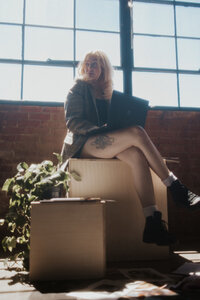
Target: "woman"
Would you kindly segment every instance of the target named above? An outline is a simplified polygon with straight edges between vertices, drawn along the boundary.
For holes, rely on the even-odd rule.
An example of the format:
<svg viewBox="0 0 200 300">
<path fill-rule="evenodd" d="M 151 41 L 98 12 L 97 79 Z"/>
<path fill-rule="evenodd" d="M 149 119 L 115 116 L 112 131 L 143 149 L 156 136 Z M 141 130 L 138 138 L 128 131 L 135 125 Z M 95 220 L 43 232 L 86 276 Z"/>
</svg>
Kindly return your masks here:
<svg viewBox="0 0 200 300">
<path fill-rule="evenodd" d="M 106 55 L 101 51 L 95 51 L 87 54 L 79 66 L 79 76 L 69 93 L 65 104 L 66 118 L 68 132 L 63 145 L 62 153 L 63 159 L 67 159 L 71 157 L 94 158 L 117 158 L 125 162 L 131 167 L 134 179 L 135 186 L 140 199 L 146 221 L 143 236 L 143 241 L 147 243 L 154 243 L 158 245 L 169 245 L 176 240 L 169 234 L 161 213 L 157 208 L 154 195 L 152 180 L 149 167 L 159 176 L 162 181 L 170 190 L 175 201 L 190 208 L 200 208 L 200 197 L 192 193 L 183 185 L 180 182 L 173 173 L 169 171 L 160 154 L 143 128 L 136 126 L 113 131 L 106 131 L 107 114 L 109 103 L 113 90 L 113 85 L 112 81 L 113 69 Z"/>
</svg>

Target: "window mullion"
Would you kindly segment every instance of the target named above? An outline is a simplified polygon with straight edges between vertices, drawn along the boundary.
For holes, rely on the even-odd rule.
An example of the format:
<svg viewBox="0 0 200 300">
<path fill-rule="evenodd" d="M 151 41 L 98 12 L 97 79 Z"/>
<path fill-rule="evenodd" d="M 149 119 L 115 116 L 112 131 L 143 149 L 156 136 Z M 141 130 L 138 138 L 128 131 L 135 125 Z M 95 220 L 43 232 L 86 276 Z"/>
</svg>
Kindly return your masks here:
<svg viewBox="0 0 200 300">
<path fill-rule="evenodd" d="M 178 49 L 177 34 L 177 30 L 176 13 L 176 7 L 174 3 L 174 28 L 175 44 L 175 51 L 176 59 L 176 63 L 177 75 L 176 73 L 177 81 L 177 90 L 178 104 L 179 109 L 180 107 L 180 93 L 179 78 L 179 74 L 178 69 L 179 71 L 178 53 Z"/>
<path fill-rule="evenodd" d="M 23 89 L 24 83 L 23 85 L 24 81 L 24 56 L 25 40 L 25 21 L 26 5 L 26 0 L 24 0 L 23 5 L 23 16 L 22 33 L 22 51 L 21 55 L 22 57 L 21 74 L 21 100 L 23 100 Z"/>
<path fill-rule="evenodd" d="M 124 0 L 120 0 L 120 40 L 121 60 L 121 64 L 123 71 L 124 77 L 123 75 L 123 80 L 124 92 L 130 95 L 132 95 L 132 74 L 133 62 L 132 41 L 132 29 L 131 31 L 132 25 L 131 14 L 132 6 L 131 8 L 132 1 Z"/>
</svg>

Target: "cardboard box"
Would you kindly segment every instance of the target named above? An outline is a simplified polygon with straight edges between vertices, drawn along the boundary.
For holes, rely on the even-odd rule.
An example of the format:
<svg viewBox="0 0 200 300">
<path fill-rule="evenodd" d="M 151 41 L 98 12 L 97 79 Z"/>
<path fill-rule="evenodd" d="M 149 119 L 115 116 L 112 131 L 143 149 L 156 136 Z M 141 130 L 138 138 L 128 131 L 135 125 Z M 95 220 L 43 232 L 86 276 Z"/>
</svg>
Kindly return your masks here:
<svg viewBox="0 0 200 300">
<path fill-rule="evenodd" d="M 104 216 L 104 203 L 101 201 L 71 201 L 67 200 L 63 201 L 60 200 L 33 202 L 31 210 L 31 228 L 30 251 L 30 280 L 35 281 L 75 279 L 100 278 L 104 276 L 105 269 Z"/>
<path fill-rule="evenodd" d="M 142 237 L 145 221 L 141 205 L 134 186 L 134 180 L 129 166 L 123 162 L 117 159 L 70 159 L 68 167 L 70 172 L 75 171 L 80 174 L 82 181 L 77 181 L 72 178 L 69 183 L 70 185 L 69 197 L 75 197 L 79 196 L 84 197 L 100 197 L 104 199 L 112 199 L 117 201 L 113 203 L 106 203 L 106 253 L 108 261 L 150 260 L 167 258 L 169 254 L 169 247 L 158 246 L 151 244 L 146 244 L 142 242 Z M 162 212 L 164 221 L 167 221 L 167 193 L 166 188 L 156 174 L 152 171 L 152 176 L 157 206 Z"/>
</svg>

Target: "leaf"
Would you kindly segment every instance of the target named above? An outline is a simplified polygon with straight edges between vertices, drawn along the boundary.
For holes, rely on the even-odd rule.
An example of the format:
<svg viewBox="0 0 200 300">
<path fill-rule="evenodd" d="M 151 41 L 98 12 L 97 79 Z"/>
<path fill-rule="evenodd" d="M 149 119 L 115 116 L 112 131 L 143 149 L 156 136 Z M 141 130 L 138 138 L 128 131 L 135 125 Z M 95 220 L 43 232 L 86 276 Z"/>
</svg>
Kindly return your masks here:
<svg viewBox="0 0 200 300">
<path fill-rule="evenodd" d="M 40 163 L 28 165 L 26 162 L 22 162 L 17 165 L 17 171 L 16 175 L 6 180 L 3 186 L 3 190 L 8 192 L 10 197 L 8 214 L 7 212 L 5 219 L 0 219 L 0 225 L 6 224 L 8 230 L 12 236 L 7 236 L 3 239 L 2 244 L 4 251 L 13 251 L 16 257 L 20 255 L 24 264 L 27 260 L 29 256 L 30 244 L 30 224 L 31 216 L 30 218 L 31 202 L 38 199 L 50 199 L 52 192 L 52 187 L 61 186 L 63 190 L 68 191 L 68 180 L 70 180 L 70 172 L 65 171 L 66 163 L 62 165 L 62 158 L 60 154 L 55 153 L 59 163 L 56 166 L 51 160 L 45 160 Z M 72 176 L 79 181 L 81 176 L 75 171 Z M 13 249 L 16 248 L 17 244 L 22 244 L 14 252 Z M 19 252 L 23 247 L 23 252 Z"/>
<path fill-rule="evenodd" d="M 48 177 L 41 180 L 41 181 L 36 183 L 35 186 L 39 187 L 42 186 L 52 185 L 54 183 L 52 182 L 50 177 Z"/>
<path fill-rule="evenodd" d="M 20 191 L 21 188 L 19 184 L 15 184 L 14 186 L 13 184 L 12 191 L 13 192 L 15 193 L 16 191 L 16 193 Z"/>
<path fill-rule="evenodd" d="M 13 207 L 10 207 L 8 212 L 6 216 L 6 219 L 9 220 L 15 221 L 17 219 L 18 215 L 16 211 L 16 208 L 12 206 Z"/>
<path fill-rule="evenodd" d="M 26 182 L 31 176 L 32 178 L 32 172 L 31 172 L 28 170 L 27 170 L 24 176 L 24 182 Z"/>
<path fill-rule="evenodd" d="M 53 167 L 53 162 L 48 160 L 43 161 L 40 165 L 41 167 L 48 171 L 51 171 Z"/>
<path fill-rule="evenodd" d="M 54 181 L 56 180 L 60 182 L 61 183 L 66 180 L 68 179 L 68 173 L 60 169 L 58 171 L 52 174 L 49 178 Z"/>
<path fill-rule="evenodd" d="M 54 173 L 48 178 L 51 180 L 53 180 L 60 179 L 61 175 L 61 172 L 58 171 Z"/>
<path fill-rule="evenodd" d="M 31 172 L 31 173 L 38 169 L 38 165 L 36 164 L 31 164 L 28 169 L 27 171 Z"/>
<path fill-rule="evenodd" d="M 21 175 L 17 176 L 16 175 L 16 180 L 19 185 L 21 181 L 22 184 L 24 180 L 24 175 L 19 174 Z"/>
<path fill-rule="evenodd" d="M 26 233 L 27 238 L 30 238 L 30 231 L 27 230 Z"/>
<path fill-rule="evenodd" d="M 53 155 L 55 155 L 60 165 L 61 163 L 62 165 L 62 156 L 58 153 L 53 152 Z"/>
<path fill-rule="evenodd" d="M 13 236 L 10 237 L 6 236 L 2 241 L 2 246 L 5 252 L 7 248 L 10 252 L 12 252 L 13 248 L 17 247 L 16 246 L 16 238 Z"/>
<path fill-rule="evenodd" d="M 37 197 L 36 196 L 31 194 L 27 194 L 28 198 L 28 201 L 31 202 L 37 200 Z"/>
<path fill-rule="evenodd" d="M 2 190 L 2 191 L 6 191 L 7 192 L 8 191 L 10 186 L 13 181 L 13 178 L 10 178 L 6 179 L 6 180 L 3 185 Z"/>
<path fill-rule="evenodd" d="M 17 165 L 17 170 L 21 173 L 28 169 L 28 165 L 24 162 L 22 162 Z"/>
<path fill-rule="evenodd" d="M 4 237 L 1 243 L 4 251 L 5 253 L 7 249 L 7 243 L 6 242 L 8 237 L 6 237 L 8 236 Z"/>
<path fill-rule="evenodd" d="M 80 174 L 75 171 L 73 171 L 72 170 L 71 175 L 76 181 L 81 181 L 81 177 Z"/>
<path fill-rule="evenodd" d="M 23 244 L 27 242 L 27 241 L 24 236 L 19 237 L 17 239 L 17 243 L 19 244 Z"/>
<path fill-rule="evenodd" d="M 25 170 L 27 170 L 29 166 L 27 166 L 29 165 L 25 162 L 22 163 L 22 168 Z"/>
<path fill-rule="evenodd" d="M 14 222 L 9 222 L 8 225 L 8 227 L 11 233 L 12 232 L 13 233 L 15 231 L 16 227 L 16 223 Z"/>
<path fill-rule="evenodd" d="M 17 253 L 15 257 L 16 257 L 17 260 L 19 257 L 19 259 L 23 258 L 24 254 L 24 251 L 20 251 L 22 252 Z"/>
<path fill-rule="evenodd" d="M 5 219 L 0 219 L 0 226 L 3 226 L 5 222 Z"/>
<path fill-rule="evenodd" d="M 8 247 L 8 249 L 11 253 L 12 251 L 16 246 L 16 238 L 13 236 L 9 238 Z"/>
</svg>

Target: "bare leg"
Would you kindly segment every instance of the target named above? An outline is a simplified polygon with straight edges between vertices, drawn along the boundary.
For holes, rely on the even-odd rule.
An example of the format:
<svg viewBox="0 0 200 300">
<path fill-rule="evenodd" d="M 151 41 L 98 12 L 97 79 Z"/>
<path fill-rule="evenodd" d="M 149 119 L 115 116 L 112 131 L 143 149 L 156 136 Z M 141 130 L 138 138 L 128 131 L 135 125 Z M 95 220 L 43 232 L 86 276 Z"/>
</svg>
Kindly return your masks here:
<svg viewBox="0 0 200 300">
<path fill-rule="evenodd" d="M 149 168 L 149 166 L 143 154 L 138 148 L 134 147 L 131 147 L 126 150 L 118 154 L 117 157 L 118 158 L 123 161 L 127 163 L 131 168 L 134 179 L 135 187 L 137 192 L 143 208 L 149 206 L 155 205 L 155 199 L 153 186 L 151 174 Z"/>
<path fill-rule="evenodd" d="M 113 158 L 117 156 L 124 151 L 134 146 L 138 148 L 143 154 L 149 165 L 159 177 L 163 180 L 168 177 L 169 171 L 162 158 L 160 154 L 156 148 L 143 128 L 137 126 L 128 128 L 102 134 L 97 135 L 90 137 L 84 146 L 81 155 L 83 157 Z"/>
<path fill-rule="evenodd" d="M 131 166 L 136 188 L 143 210 L 149 210 L 149 207 L 156 207 L 152 180 L 149 168 L 149 165 L 162 180 L 168 177 L 169 171 L 158 151 L 144 130 L 140 127 L 131 127 L 131 128 L 115 131 L 103 134 L 96 135 L 88 139 L 81 152 L 81 157 L 87 157 L 110 158 L 117 157 Z M 143 242 L 148 243 L 153 243 L 159 245 L 168 245 L 174 242 L 174 238 L 169 234 L 164 222 L 162 220 L 162 213 L 156 210 L 150 216 L 146 216 L 146 220 L 143 235 Z"/>
</svg>

